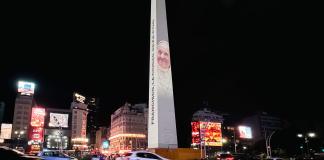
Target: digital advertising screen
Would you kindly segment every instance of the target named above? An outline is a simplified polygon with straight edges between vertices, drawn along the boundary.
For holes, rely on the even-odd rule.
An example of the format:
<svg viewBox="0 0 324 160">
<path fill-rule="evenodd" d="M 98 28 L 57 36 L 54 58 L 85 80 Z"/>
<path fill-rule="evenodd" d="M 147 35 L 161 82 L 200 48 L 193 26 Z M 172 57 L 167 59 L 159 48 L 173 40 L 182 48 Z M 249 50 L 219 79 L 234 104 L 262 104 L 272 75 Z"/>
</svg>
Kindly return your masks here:
<svg viewBox="0 0 324 160">
<path fill-rule="evenodd" d="M 41 127 L 31 127 L 30 132 L 29 139 L 34 141 L 43 142 L 44 134 L 44 129 Z"/>
<path fill-rule="evenodd" d="M 106 140 L 102 142 L 102 148 L 104 149 L 108 149 L 109 147 L 109 142 L 110 141 Z"/>
<path fill-rule="evenodd" d="M 75 101 L 80 103 L 84 103 L 84 102 L 86 98 L 83 96 L 77 93 L 74 93 L 74 99 Z"/>
<path fill-rule="evenodd" d="M 36 127 L 44 127 L 45 111 L 45 109 L 43 108 L 32 108 L 31 122 L 31 126 Z"/>
<path fill-rule="evenodd" d="M 251 139 L 252 137 L 252 131 L 251 127 L 245 126 L 240 126 L 238 127 L 239 133 L 239 137 L 245 139 Z"/>
<path fill-rule="evenodd" d="M 69 115 L 68 114 L 56 113 L 50 113 L 50 118 L 49 127 L 57 127 L 68 128 L 68 119 Z"/>
<path fill-rule="evenodd" d="M 200 142 L 200 127 L 199 122 L 191 122 L 192 130 L 192 144 L 199 144 Z"/>
<path fill-rule="evenodd" d="M 1 131 L 0 138 L 3 139 L 11 139 L 12 128 L 12 124 L 8 124 L 2 123 L 1 126 Z"/>
<path fill-rule="evenodd" d="M 18 92 L 22 94 L 20 95 L 30 95 L 34 94 L 35 87 L 35 83 L 31 82 L 22 81 L 18 81 Z"/>
<path fill-rule="evenodd" d="M 222 138 L 221 123 L 211 122 L 200 122 L 200 128 L 201 136 L 204 141 L 206 146 L 222 146 Z"/>
</svg>

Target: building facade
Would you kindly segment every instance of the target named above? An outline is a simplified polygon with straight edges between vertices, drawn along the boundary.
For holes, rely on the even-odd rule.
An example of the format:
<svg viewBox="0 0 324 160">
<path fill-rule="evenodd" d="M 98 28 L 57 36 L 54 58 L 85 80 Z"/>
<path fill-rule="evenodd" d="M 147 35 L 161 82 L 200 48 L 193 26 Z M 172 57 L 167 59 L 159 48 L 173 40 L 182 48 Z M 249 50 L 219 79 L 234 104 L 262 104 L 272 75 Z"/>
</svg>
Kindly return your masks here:
<svg viewBox="0 0 324 160">
<path fill-rule="evenodd" d="M 222 115 L 220 114 L 216 114 L 218 113 L 214 112 L 207 108 L 203 108 L 202 110 L 199 110 L 194 113 L 192 119 L 192 121 L 199 121 L 214 122 L 223 123 L 224 119 Z"/>
<path fill-rule="evenodd" d="M 106 145 L 105 147 L 103 144 L 106 140 L 107 142 L 110 135 L 110 128 L 104 127 L 99 127 L 99 128 L 96 132 L 95 140 L 96 138 L 95 145 L 95 149 L 103 151 L 102 150 L 108 149 Z"/>
<path fill-rule="evenodd" d="M 257 112 L 243 119 L 243 123 L 242 124 L 246 125 L 251 126 L 253 138 L 255 142 L 260 140 L 264 140 L 266 135 L 270 136 L 269 135 L 274 131 L 277 131 L 282 129 L 282 125 L 281 120 L 279 117 L 272 115 L 266 112 Z"/>
<path fill-rule="evenodd" d="M 0 101 L 0 125 L 3 121 L 4 115 L 5 106 L 5 103 Z"/>
<path fill-rule="evenodd" d="M 87 136 L 89 140 L 89 144 L 92 146 L 96 146 L 93 144 L 96 144 L 96 131 L 99 129 L 98 124 L 98 115 L 97 113 L 98 109 L 99 99 L 95 98 L 90 98 L 87 102 L 88 115 L 87 120 Z"/>
<path fill-rule="evenodd" d="M 87 109 L 87 105 L 83 103 L 79 102 L 73 102 L 71 103 L 72 117 L 72 138 L 73 148 L 86 149 L 88 148 L 88 140 L 86 136 L 87 122 L 87 116 L 88 112 Z"/>
<path fill-rule="evenodd" d="M 113 153 L 119 152 L 120 153 L 126 152 L 132 150 L 147 149 L 147 135 L 148 109 L 146 104 L 137 104 L 133 105 L 126 103 L 116 110 L 111 116 L 111 125 L 109 141 L 110 141 L 110 146 L 109 150 Z"/>
<path fill-rule="evenodd" d="M 33 104 L 33 96 L 31 95 L 21 95 L 19 92 L 16 98 L 14 110 L 13 122 L 12 135 L 12 139 L 18 139 L 16 138 L 26 139 L 29 127 L 31 115 L 31 112 Z"/>
</svg>

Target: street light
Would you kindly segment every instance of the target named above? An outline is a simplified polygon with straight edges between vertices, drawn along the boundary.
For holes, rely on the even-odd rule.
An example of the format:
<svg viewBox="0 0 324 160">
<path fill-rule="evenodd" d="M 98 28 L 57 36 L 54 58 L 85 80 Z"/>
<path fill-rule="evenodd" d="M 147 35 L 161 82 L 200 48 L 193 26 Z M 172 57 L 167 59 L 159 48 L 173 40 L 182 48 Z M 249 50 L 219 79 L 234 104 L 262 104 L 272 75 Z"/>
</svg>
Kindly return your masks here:
<svg viewBox="0 0 324 160">
<path fill-rule="evenodd" d="M 227 143 L 227 139 L 224 139 L 223 137 L 222 142 L 223 144 Z"/>
<path fill-rule="evenodd" d="M 308 133 L 308 136 L 312 138 L 316 136 L 315 133 Z"/>
<path fill-rule="evenodd" d="M 271 158 L 272 157 L 271 142 L 271 138 L 276 131 L 275 130 L 271 132 L 272 133 L 268 136 L 267 137 L 267 133 L 265 129 L 264 128 L 265 133 L 266 147 L 267 154 L 267 158 Z"/>
<path fill-rule="evenodd" d="M 14 132 L 17 136 L 17 138 L 18 142 L 16 143 L 18 143 L 16 147 L 18 147 L 19 144 L 20 146 L 20 141 L 21 137 L 24 133 L 24 131 L 18 131 L 20 130 Z"/>
<path fill-rule="evenodd" d="M 315 133 L 311 132 L 307 133 L 309 134 L 303 134 L 299 133 L 298 132 L 297 137 L 301 138 L 304 137 L 304 142 L 306 145 L 307 152 L 305 154 L 307 153 L 307 156 L 309 156 L 309 150 L 310 152 L 309 146 L 309 142 L 308 138 L 313 138 L 317 135 Z"/>
</svg>

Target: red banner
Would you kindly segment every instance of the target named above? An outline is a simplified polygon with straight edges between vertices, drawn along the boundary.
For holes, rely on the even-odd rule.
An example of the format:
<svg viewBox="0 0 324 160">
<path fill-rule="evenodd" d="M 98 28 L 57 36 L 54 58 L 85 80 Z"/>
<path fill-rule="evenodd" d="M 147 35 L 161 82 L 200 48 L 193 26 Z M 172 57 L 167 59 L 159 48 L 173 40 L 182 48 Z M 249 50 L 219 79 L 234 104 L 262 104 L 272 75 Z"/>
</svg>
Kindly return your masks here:
<svg viewBox="0 0 324 160">
<path fill-rule="evenodd" d="M 45 109 L 43 108 L 32 108 L 31 123 L 29 124 L 33 127 L 44 127 L 44 121 L 45 113 Z"/>
<path fill-rule="evenodd" d="M 199 122 L 191 122 L 192 130 L 192 143 L 195 144 L 199 144 L 200 142 L 200 127 Z"/>
</svg>

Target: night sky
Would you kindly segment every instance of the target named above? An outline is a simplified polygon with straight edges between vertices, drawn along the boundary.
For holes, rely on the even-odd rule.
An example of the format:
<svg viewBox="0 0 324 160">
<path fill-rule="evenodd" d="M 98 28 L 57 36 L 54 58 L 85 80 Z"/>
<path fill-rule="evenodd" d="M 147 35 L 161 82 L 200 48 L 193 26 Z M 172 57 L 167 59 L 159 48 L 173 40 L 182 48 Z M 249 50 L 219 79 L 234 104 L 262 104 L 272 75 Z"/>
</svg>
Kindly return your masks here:
<svg viewBox="0 0 324 160">
<path fill-rule="evenodd" d="M 184 0 L 167 0 L 167 14 L 172 65 L 176 116 L 178 132 L 180 146 L 187 146 L 190 138 L 189 128 L 191 116 L 206 101 L 217 110 L 244 114 L 259 110 L 269 111 L 279 115 L 301 129 L 312 126 L 323 126 L 324 121 L 318 108 L 323 106 L 322 97 L 322 61 L 313 53 L 322 53 L 319 38 L 316 11 L 309 12 L 305 9 L 297 9 L 298 2 L 287 4 L 278 0 L 265 1 L 255 0 L 244 1 L 234 0 L 206 0 L 202 1 Z M 125 102 L 136 103 L 148 103 L 150 0 L 125 2 L 127 1 L 92 4 L 83 3 L 75 4 L 45 4 L 41 7 L 30 4 L 26 6 L 19 4 L 7 5 L 2 22 L 0 68 L 0 101 L 6 102 L 6 114 L 5 121 L 12 122 L 14 102 L 16 94 L 16 83 L 19 79 L 33 81 L 37 84 L 35 98 L 38 104 L 54 108 L 69 108 L 72 98 L 72 93 L 76 91 L 87 96 L 100 98 L 100 124 L 107 125 L 110 121 L 109 115 Z"/>
</svg>

